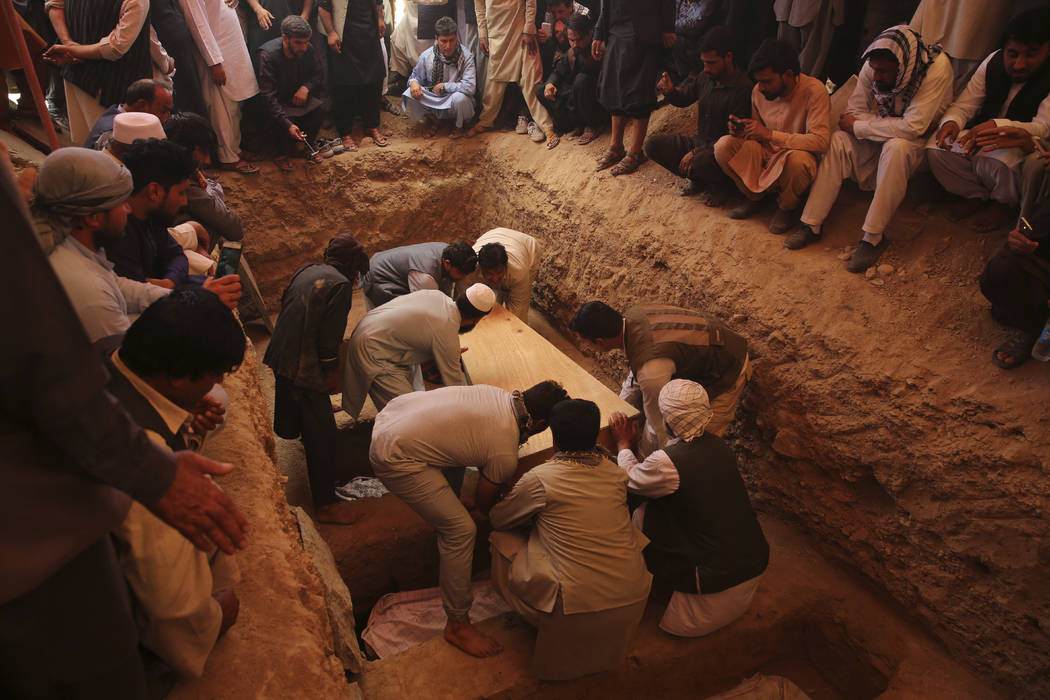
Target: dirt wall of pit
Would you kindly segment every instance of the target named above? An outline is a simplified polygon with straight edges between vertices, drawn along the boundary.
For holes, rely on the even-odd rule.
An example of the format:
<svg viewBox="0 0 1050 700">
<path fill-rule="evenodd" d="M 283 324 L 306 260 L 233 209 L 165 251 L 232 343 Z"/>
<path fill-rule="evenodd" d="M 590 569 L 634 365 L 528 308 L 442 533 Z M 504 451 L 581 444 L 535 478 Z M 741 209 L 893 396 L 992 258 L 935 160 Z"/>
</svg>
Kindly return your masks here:
<svg viewBox="0 0 1050 700">
<path fill-rule="evenodd" d="M 260 180 L 224 178 L 228 196 L 247 223 L 246 252 L 275 311 L 286 279 L 300 265 L 317 259 L 331 234 L 350 228 L 372 253 L 408 241 L 474 239 L 490 227 L 506 226 L 526 231 L 542 241 L 543 259 L 533 302 L 563 328 L 580 303 L 597 298 L 620 308 L 649 299 L 710 310 L 749 338 L 755 375 L 731 435 L 758 508 L 803 525 L 823 550 L 858 570 L 917 616 L 959 657 L 1026 697 L 1050 695 L 1050 511 L 1048 367 L 1034 361 L 1009 374 L 990 365 L 990 353 L 1007 333 L 992 321 L 975 280 L 1003 236 L 982 237 L 948 223 L 923 194 L 912 194 L 889 229 L 892 244 L 874 278 L 847 274 L 841 257 L 857 239 L 867 198 L 848 185 L 825 228 L 824 242 L 792 253 L 764 228 L 769 214 L 741 223 L 676 194 L 675 179 L 652 163 L 628 178 L 593 174 L 593 162 L 607 139 L 582 148 L 567 140 L 553 153 L 511 133 L 466 142 L 422 141 L 400 127 L 389 149 L 366 148 L 288 176 L 269 175 Z M 669 109 L 656 114 L 651 131 L 691 130 L 695 112 Z M 607 381 L 614 382 L 627 371 L 619 355 L 599 358 Z"/>
</svg>

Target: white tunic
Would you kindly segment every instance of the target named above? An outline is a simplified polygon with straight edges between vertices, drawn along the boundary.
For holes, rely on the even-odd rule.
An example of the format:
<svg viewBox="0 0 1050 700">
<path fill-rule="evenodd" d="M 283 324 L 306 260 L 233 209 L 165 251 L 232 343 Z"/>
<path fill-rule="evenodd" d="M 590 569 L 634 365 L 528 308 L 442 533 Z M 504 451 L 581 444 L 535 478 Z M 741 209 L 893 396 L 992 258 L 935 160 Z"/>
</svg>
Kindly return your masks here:
<svg viewBox="0 0 1050 700">
<path fill-rule="evenodd" d="M 226 84 L 220 88 L 228 98 L 239 102 L 258 94 L 259 90 L 249 54 L 236 12 L 222 0 L 179 0 L 186 22 L 205 63 L 209 67 L 221 63 L 226 74 Z"/>
<path fill-rule="evenodd" d="M 494 289 L 503 305 L 518 318 L 527 323 L 533 282 L 540 262 L 540 257 L 536 240 L 531 236 L 522 232 L 500 227 L 491 230 L 482 235 L 473 246 L 476 253 L 487 243 L 501 243 L 505 249 L 508 259 L 506 275 L 501 282 L 498 289 Z M 477 274 L 480 279 L 480 267 Z"/>
</svg>

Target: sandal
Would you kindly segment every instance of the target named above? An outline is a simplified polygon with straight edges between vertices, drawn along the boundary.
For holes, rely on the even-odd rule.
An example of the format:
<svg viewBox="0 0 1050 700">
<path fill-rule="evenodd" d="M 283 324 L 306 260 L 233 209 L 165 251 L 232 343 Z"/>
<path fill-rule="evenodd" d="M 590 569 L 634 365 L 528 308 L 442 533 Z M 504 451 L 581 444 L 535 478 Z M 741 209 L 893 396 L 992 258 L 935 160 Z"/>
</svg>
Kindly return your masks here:
<svg viewBox="0 0 1050 700">
<path fill-rule="evenodd" d="M 471 129 L 464 134 L 465 138 L 472 138 L 480 134 L 482 134 L 492 129 L 493 127 L 483 126 L 479 123 L 474 125 Z"/>
<path fill-rule="evenodd" d="M 346 149 L 341 140 L 341 139 L 336 138 L 330 140 L 329 143 L 331 150 L 332 155 L 338 155 L 346 152 Z"/>
<path fill-rule="evenodd" d="M 424 127 L 422 135 L 424 139 L 430 139 L 434 137 L 437 133 L 439 129 L 439 123 L 435 121 L 428 120 L 428 122 Z"/>
<path fill-rule="evenodd" d="M 258 174 L 260 171 L 258 167 L 244 160 L 240 160 L 233 163 L 219 163 L 218 168 L 223 171 L 236 172 L 243 175 Z"/>
<path fill-rule="evenodd" d="M 294 167 L 290 157 L 285 155 L 280 156 L 277 156 L 273 159 L 274 163 L 279 170 L 286 173 L 294 172 Z"/>
<path fill-rule="evenodd" d="M 396 117 L 401 117 L 403 113 L 401 109 L 394 104 L 385 99 L 385 97 L 381 99 L 381 110 L 387 112 Z"/>
<path fill-rule="evenodd" d="M 1036 335 L 1020 331 L 993 351 L 992 360 L 995 365 L 1006 370 L 1015 369 L 1029 359 L 1033 347 L 1037 339 Z M 1006 358 L 999 358 L 1001 352 Z"/>
<path fill-rule="evenodd" d="M 635 172 L 641 164 L 645 162 L 646 158 L 643 153 L 626 154 L 610 171 L 611 176 L 618 176 Z"/>
<path fill-rule="evenodd" d="M 559 145 L 561 137 L 557 134 L 553 134 L 547 141 L 546 147 L 549 151 Z"/>
<path fill-rule="evenodd" d="M 627 155 L 624 149 L 618 149 L 608 148 L 597 160 L 597 164 L 595 168 L 596 172 L 601 171 L 611 166 L 620 162 Z"/>
<path fill-rule="evenodd" d="M 357 152 L 359 149 L 358 145 L 350 134 L 342 137 L 342 144 L 346 152 Z"/>
<path fill-rule="evenodd" d="M 389 142 L 381 132 L 377 129 L 372 129 L 368 131 L 368 136 L 373 140 L 374 144 L 378 147 L 386 147 Z"/>
<path fill-rule="evenodd" d="M 447 137 L 451 140 L 461 139 L 464 135 L 464 130 L 461 128 L 453 128 L 449 133 Z"/>
<path fill-rule="evenodd" d="M 578 141 L 578 145 L 585 145 L 591 142 L 598 136 L 598 131 L 590 127 L 587 127 L 583 132 Z"/>
</svg>

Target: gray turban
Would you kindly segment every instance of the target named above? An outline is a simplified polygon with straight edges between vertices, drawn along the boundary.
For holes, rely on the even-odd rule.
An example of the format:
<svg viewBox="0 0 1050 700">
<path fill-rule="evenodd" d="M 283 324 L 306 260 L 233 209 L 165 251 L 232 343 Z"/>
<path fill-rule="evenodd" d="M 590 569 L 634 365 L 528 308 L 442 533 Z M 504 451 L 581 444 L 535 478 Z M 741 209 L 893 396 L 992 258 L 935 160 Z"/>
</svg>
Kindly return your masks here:
<svg viewBox="0 0 1050 700">
<path fill-rule="evenodd" d="M 126 167 L 112 157 L 103 152 L 77 147 L 66 147 L 55 151 L 44 160 L 34 184 L 31 206 L 38 237 L 46 255 L 69 235 L 74 217 L 110 210 L 123 203 L 131 195 L 133 187 L 132 176 Z"/>
<path fill-rule="evenodd" d="M 664 385 L 659 394 L 659 407 L 665 421 L 680 439 L 687 441 L 702 436 L 713 415 L 706 390 L 698 383 L 683 379 L 675 379 Z"/>
</svg>

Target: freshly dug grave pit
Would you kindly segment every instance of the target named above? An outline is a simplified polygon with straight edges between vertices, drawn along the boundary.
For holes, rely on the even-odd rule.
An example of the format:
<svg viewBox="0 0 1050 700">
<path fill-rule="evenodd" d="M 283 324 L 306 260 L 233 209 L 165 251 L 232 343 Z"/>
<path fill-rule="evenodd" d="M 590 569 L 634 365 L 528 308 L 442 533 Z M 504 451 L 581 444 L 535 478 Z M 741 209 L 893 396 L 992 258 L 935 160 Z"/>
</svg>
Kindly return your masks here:
<svg viewBox="0 0 1050 700">
<path fill-rule="evenodd" d="M 910 196 L 888 231 L 892 243 L 874 278 L 846 274 L 840 255 L 856 241 L 867 198 L 847 185 L 820 244 L 792 253 L 764 229 L 768 213 L 744 223 L 677 196 L 671 176 L 650 163 L 632 176 L 617 178 L 591 172 L 605 139 L 581 148 L 568 141 L 551 153 L 513 134 L 494 134 L 475 141 L 423 141 L 396 119 L 391 147 L 380 150 L 370 146 L 285 177 L 268 169 L 261 180 L 224 176 L 228 197 L 247 222 L 247 253 L 274 311 L 286 279 L 301 263 L 318 259 L 329 236 L 350 227 L 371 252 L 421 240 L 470 240 L 494 225 L 522 229 L 542 241 L 543 262 L 534 292 L 534 304 L 562 328 L 582 301 L 601 298 L 619 309 L 641 300 L 657 300 L 711 310 L 750 339 L 755 375 L 731 435 L 755 503 L 762 511 L 801 526 L 823 551 L 855 569 L 924 622 L 952 653 L 1021 697 L 1050 695 L 1050 548 L 1047 396 L 1050 380 L 1046 366 L 1034 361 L 1010 373 L 993 368 L 988 356 L 1008 333 L 991 320 L 975 279 L 1004 236 L 979 236 L 945 221 L 938 205 Z M 696 115 L 690 110 L 665 109 L 654 116 L 652 131 L 689 131 Z M 596 359 L 605 380 L 612 382 L 626 372 L 620 356 Z"/>
</svg>

